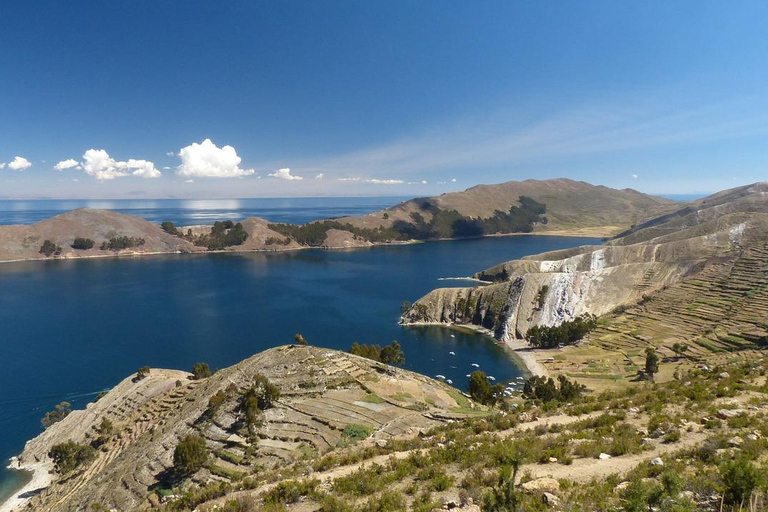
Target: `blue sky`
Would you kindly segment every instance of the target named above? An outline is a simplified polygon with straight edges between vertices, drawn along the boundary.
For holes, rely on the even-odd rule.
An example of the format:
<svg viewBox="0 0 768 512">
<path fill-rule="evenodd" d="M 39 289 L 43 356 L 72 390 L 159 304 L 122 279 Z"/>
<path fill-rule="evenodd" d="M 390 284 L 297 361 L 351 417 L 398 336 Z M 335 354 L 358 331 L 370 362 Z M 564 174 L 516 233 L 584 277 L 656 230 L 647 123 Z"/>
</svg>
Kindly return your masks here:
<svg viewBox="0 0 768 512">
<path fill-rule="evenodd" d="M 766 179 L 768 162 L 768 2 L 500 2 L 463 2 L 443 0 L 411 2 L 355 1 L 218 2 L 94 1 L 5 2 L 0 13 L 0 163 L 0 197 L 120 198 L 393 195 L 429 195 L 515 179 L 564 177 L 654 193 L 700 193 Z"/>
</svg>

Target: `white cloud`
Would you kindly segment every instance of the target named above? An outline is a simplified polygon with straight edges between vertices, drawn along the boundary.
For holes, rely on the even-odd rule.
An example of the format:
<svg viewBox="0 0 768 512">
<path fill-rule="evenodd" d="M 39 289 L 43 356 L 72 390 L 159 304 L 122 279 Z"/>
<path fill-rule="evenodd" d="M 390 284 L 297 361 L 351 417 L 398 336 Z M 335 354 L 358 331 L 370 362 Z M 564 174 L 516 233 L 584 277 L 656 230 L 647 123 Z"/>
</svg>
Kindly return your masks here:
<svg viewBox="0 0 768 512">
<path fill-rule="evenodd" d="M 388 185 L 401 184 L 403 183 L 403 180 L 393 179 L 377 179 L 373 178 L 375 179 L 372 179 L 364 180 L 369 183 L 378 184 Z"/>
<path fill-rule="evenodd" d="M 269 176 L 281 179 L 290 181 L 295 180 L 303 180 L 303 177 L 294 175 L 291 175 L 289 168 L 283 168 L 273 173 L 268 174 Z"/>
<path fill-rule="evenodd" d="M 170 152 L 166 152 L 166 156 L 172 157 L 176 155 L 175 154 L 173 151 L 168 151 Z"/>
<path fill-rule="evenodd" d="M 406 184 L 413 185 L 425 184 L 429 183 L 425 180 L 420 181 L 409 182 Z"/>
<path fill-rule="evenodd" d="M 32 167 L 32 163 L 25 158 L 24 157 L 16 156 L 13 161 L 8 164 L 8 168 L 15 171 L 22 171 Z"/>
<path fill-rule="evenodd" d="M 2 170 L 6 165 L 5 163 L 1 163 L 0 161 L 0 170 Z"/>
<path fill-rule="evenodd" d="M 320 180 L 324 178 L 324 173 L 320 173 L 315 176 L 315 179 L 319 179 Z"/>
<path fill-rule="evenodd" d="M 194 180 L 193 179 L 189 179 L 185 181 L 185 183 L 189 183 L 190 184 L 194 183 Z"/>
<path fill-rule="evenodd" d="M 75 168 L 79 167 L 79 162 L 73 159 L 68 159 L 58 162 L 54 167 L 55 170 L 60 171 L 67 169 Z"/>
<path fill-rule="evenodd" d="M 243 169 L 239 167 L 242 159 L 238 156 L 234 148 L 228 145 L 219 148 L 209 139 L 205 139 L 201 144 L 195 143 L 181 149 L 178 154 L 181 159 L 181 165 L 176 169 L 176 174 L 183 177 L 195 177 L 228 178 L 248 176 L 254 174 L 254 169 Z"/>
<path fill-rule="evenodd" d="M 632 178 L 635 179 L 639 178 L 638 177 L 638 175 L 636 174 L 632 174 Z"/>
<path fill-rule="evenodd" d="M 338 181 L 360 181 L 361 178 L 359 177 L 348 177 L 344 178 L 338 178 Z"/>
<path fill-rule="evenodd" d="M 451 182 L 455 183 L 457 181 L 456 178 L 453 178 L 452 180 L 451 178 Z"/>
<path fill-rule="evenodd" d="M 93 176 L 98 180 L 102 181 L 131 175 L 143 178 L 158 178 L 162 175 L 156 168 L 153 162 L 142 160 L 130 159 L 127 161 L 117 161 L 109 156 L 105 150 L 88 149 L 83 155 L 83 160 L 82 167 L 86 174 Z"/>
</svg>

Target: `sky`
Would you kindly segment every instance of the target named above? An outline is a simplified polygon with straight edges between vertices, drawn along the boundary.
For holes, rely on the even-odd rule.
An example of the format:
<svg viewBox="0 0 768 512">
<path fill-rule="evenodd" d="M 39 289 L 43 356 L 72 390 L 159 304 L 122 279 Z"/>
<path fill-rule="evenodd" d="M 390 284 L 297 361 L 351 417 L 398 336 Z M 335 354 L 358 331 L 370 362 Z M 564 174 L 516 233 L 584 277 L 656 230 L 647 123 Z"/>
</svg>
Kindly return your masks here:
<svg viewBox="0 0 768 512">
<path fill-rule="evenodd" d="M 465 189 L 476 184 L 561 177 L 658 194 L 701 194 L 768 179 L 768 1 L 651 1 L 518 2 L 506 1 L 245 1 L 38 1 L 4 2 L 0 14 L 0 198 L 200 198 L 334 196 L 424 196 Z"/>
</svg>

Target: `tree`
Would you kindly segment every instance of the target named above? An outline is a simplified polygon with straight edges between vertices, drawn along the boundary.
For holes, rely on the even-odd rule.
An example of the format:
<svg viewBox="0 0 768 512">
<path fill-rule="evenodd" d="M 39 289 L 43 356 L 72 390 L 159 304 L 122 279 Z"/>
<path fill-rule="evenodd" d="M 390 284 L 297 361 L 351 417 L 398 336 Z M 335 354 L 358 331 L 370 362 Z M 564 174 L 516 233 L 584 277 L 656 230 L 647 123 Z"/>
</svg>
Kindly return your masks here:
<svg viewBox="0 0 768 512">
<path fill-rule="evenodd" d="M 504 465 L 500 471 L 498 483 L 484 496 L 483 510 L 495 512 L 517 512 L 522 501 L 522 494 L 516 483 L 520 465 L 519 459 L 514 458 L 509 465 Z"/>
<path fill-rule="evenodd" d="M 645 367 L 645 371 L 646 375 L 652 379 L 659 369 L 659 357 L 654 347 L 648 347 L 645 351 L 646 356 Z"/>
<path fill-rule="evenodd" d="M 70 440 L 65 442 L 54 445 L 47 455 L 53 460 L 56 472 L 63 475 L 69 473 L 77 468 L 91 463 L 96 457 L 96 450 L 89 445 L 81 445 Z"/>
<path fill-rule="evenodd" d="M 765 483 L 764 477 L 758 468 L 743 456 L 733 461 L 725 462 L 719 469 L 721 477 L 725 486 L 724 501 L 732 506 L 741 508 L 757 488 Z"/>
<path fill-rule="evenodd" d="M 684 354 L 689 348 L 688 344 L 684 343 L 681 343 L 675 342 L 672 347 L 673 353 L 674 351 L 678 358 L 682 357 Z"/>
<path fill-rule="evenodd" d="M 470 376 L 468 390 L 470 395 L 475 401 L 485 405 L 495 405 L 502 396 L 504 388 L 501 384 L 491 385 L 484 371 L 476 370 Z"/>
<path fill-rule="evenodd" d="M 380 362 L 391 365 L 401 365 L 405 363 L 405 359 L 404 354 L 398 341 L 394 339 L 391 344 L 383 348 L 380 355 Z"/>
<path fill-rule="evenodd" d="M 303 345 L 304 346 L 308 345 L 308 343 L 301 333 L 296 333 L 294 337 L 295 342 L 299 345 Z"/>
<path fill-rule="evenodd" d="M 39 251 L 40 254 L 44 254 L 46 257 L 50 257 L 52 254 L 57 256 L 61 254 L 62 248 L 53 242 L 49 240 L 45 240 Z"/>
<path fill-rule="evenodd" d="M 56 405 L 54 410 L 46 413 L 42 419 L 41 422 L 46 429 L 58 422 L 62 420 L 71 413 L 71 403 L 64 401 Z"/>
<path fill-rule="evenodd" d="M 149 375 L 150 371 L 150 367 L 148 366 L 142 366 L 137 370 L 137 374 L 136 378 L 137 380 L 141 380 L 145 378 Z"/>
<path fill-rule="evenodd" d="M 205 440 L 200 436 L 195 434 L 191 434 L 186 436 L 179 442 L 174 451 L 173 457 L 174 469 L 179 473 L 183 475 L 189 475 L 193 474 L 203 467 L 207 461 L 209 456 Z"/>
<path fill-rule="evenodd" d="M 198 380 L 210 377 L 211 376 L 211 372 L 210 368 L 208 364 L 204 362 L 199 362 L 194 364 L 193 371 L 193 380 Z"/>
<path fill-rule="evenodd" d="M 74 239 L 73 243 L 71 245 L 72 248 L 78 250 L 88 250 L 94 247 L 95 243 L 92 239 L 79 237 Z"/>
<path fill-rule="evenodd" d="M 173 235 L 179 235 L 179 233 L 173 222 L 167 221 L 165 221 L 161 223 L 161 229 L 167 233 Z"/>
</svg>

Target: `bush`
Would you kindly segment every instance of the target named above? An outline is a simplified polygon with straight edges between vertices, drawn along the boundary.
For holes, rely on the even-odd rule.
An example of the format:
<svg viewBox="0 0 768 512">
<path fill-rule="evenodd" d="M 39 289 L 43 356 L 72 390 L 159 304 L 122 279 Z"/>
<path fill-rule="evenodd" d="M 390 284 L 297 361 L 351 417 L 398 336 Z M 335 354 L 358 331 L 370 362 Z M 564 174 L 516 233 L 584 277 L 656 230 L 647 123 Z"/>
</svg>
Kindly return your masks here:
<svg viewBox="0 0 768 512">
<path fill-rule="evenodd" d="M 44 416 L 41 421 L 42 425 L 47 429 L 54 424 L 62 420 L 71 413 L 71 403 L 64 401 L 56 405 L 54 410 L 47 412 Z"/>
<path fill-rule="evenodd" d="M 555 348 L 559 346 L 572 344 L 580 340 L 588 333 L 597 326 L 597 318 L 593 315 L 583 315 L 572 320 L 564 322 L 557 326 L 534 326 L 528 329 L 526 333 L 526 338 L 531 346 L 535 348 Z M 543 296 L 537 298 L 538 303 L 543 303 Z M 546 295 L 548 288 L 546 290 L 542 287 L 543 294 Z"/>
<path fill-rule="evenodd" d="M 73 243 L 71 245 L 72 248 L 78 250 L 88 250 L 94 247 L 95 243 L 92 239 L 86 238 L 81 238 L 79 237 L 74 239 Z"/>
<path fill-rule="evenodd" d="M 756 489 L 765 484 L 763 473 L 744 457 L 729 461 L 720 466 L 720 474 L 725 486 L 724 501 L 733 506 L 742 506 L 749 498 Z"/>
<path fill-rule="evenodd" d="M 501 384 L 491 385 L 485 372 L 477 370 L 470 375 L 468 390 L 471 397 L 476 401 L 482 404 L 489 405 L 494 405 L 503 395 L 504 388 Z"/>
<path fill-rule="evenodd" d="M 579 397 L 586 389 L 586 387 L 575 382 L 570 381 L 563 375 L 558 376 L 559 387 L 552 378 L 547 378 L 540 376 L 535 376 L 528 379 L 525 383 L 523 391 L 523 397 L 530 399 L 536 399 L 541 400 L 545 403 L 553 401 L 565 402 L 573 400 Z"/>
<path fill-rule="evenodd" d="M 352 443 L 354 443 L 366 439 L 371 433 L 371 429 L 365 426 L 357 424 L 347 424 L 342 432 L 342 438 Z"/>
<path fill-rule="evenodd" d="M 174 469 L 179 473 L 183 475 L 190 475 L 195 473 L 205 465 L 209 456 L 205 441 L 200 435 L 190 434 L 183 438 L 176 447 L 173 455 Z"/>
<path fill-rule="evenodd" d="M 160 227 L 164 231 L 169 234 L 178 236 L 180 234 L 173 222 L 168 221 L 164 221 L 165 222 L 162 222 Z"/>
<path fill-rule="evenodd" d="M 49 457 L 53 460 L 56 472 L 63 475 L 68 473 L 82 466 L 88 465 L 95 460 L 97 454 L 95 449 L 88 445 L 81 445 L 70 440 L 66 442 L 54 445 L 48 453 Z"/>
<path fill-rule="evenodd" d="M 350 348 L 349 353 L 387 364 L 394 365 L 401 365 L 405 363 L 405 358 L 401 346 L 397 340 L 393 340 L 391 344 L 383 348 L 378 345 L 362 345 L 355 342 Z"/>
<path fill-rule="evenodd" d="M 141 246 L 145 244 L 145 239 L 125 236 L 111 237 L 108 241 L 101 242 L 100 250 L 119 250 Z"/>
<path fill-rule="evenodd" d="M 204 362 L 199 362 L 194 364 L 193 369 L 193 379 L 198 380 L 210 377 L 211 376 L 211 372 L 210 368 L 208 364 Z"/>
<path fill-rule="evenodd" d="M 141 380 L 145 378 L 149 375 L 150 371 L 150 367 L 148 366 L 141 366 L 137 371 L 136 380 Z"/>
<path fill-rule="evenodd" d="M 38 253 L 45 255 L 46 257 L 50 257 L 52 254 L 57 256 L 61 254 L 62 248 L 53 242 L 49 240 L 45 240 Z"/>
</svg>

